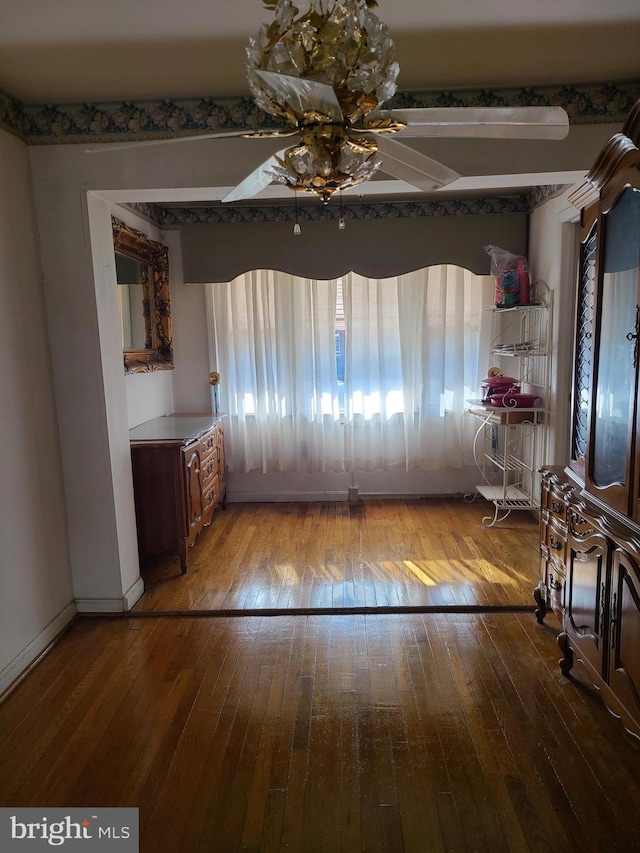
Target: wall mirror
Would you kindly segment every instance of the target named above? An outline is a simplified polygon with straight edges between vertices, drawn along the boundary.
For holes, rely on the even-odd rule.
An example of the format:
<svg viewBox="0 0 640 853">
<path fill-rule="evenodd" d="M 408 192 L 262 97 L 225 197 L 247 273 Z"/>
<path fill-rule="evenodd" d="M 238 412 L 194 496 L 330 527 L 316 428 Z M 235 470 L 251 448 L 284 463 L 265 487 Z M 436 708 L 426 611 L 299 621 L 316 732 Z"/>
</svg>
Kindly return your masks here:
<svg viewBox="0 0 640 853">
<path fill-rule="evenodd" d="M 174 368 L 171 336 L 168 249 L 141 232 L 131 228 L 119 219 L 112 217 L 112 224 L 121 325 L 121 334 L 125 373 L 147 372 Z"/>
</svg>

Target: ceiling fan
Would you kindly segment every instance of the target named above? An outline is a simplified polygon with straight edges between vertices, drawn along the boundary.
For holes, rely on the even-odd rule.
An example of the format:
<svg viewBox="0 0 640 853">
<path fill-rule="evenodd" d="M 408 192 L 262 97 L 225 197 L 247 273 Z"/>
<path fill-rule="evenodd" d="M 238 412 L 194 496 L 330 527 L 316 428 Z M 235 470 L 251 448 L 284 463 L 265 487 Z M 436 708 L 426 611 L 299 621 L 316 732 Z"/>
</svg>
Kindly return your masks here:
<svg viewBox="0 0 640 853">
<path fill-rule="evenodd" d="M 568 114 L 561 107 L 484 108 L 466 107 L 382 110 L 380 106 L 395 94 L 399 67 L 394 58 L 394 45 L 386 25 L 373 13 L 377 0 L 295 0 L 263 0 L 263 4 L 274 11 L 273 23 L 263 24 L 256 39 L 251 40 L 246 51 L 246 69 L 249 86 L 257 107 L 289 127 L 251 131 L 231 131 L 200 135 L 200 139 L 240 135 L 253 138 L 278 137 L 298 137 L 296 143 L 271 156 L 221 200 L 231 202 L 255 197 L 273 181 L 297 191 L 313 193 L 326 204 L 333 195 L 370 179 L 379 169 L 426 192 L 442 187 L 461 177 L 456 171 L 402 144 L 398 139 L 439 137 L 561 139 L 568 135 Z"/>
<path fill-rule="evenodd" d="M 274 22 L 264 25 L 247 49 L 246 69 L 250 89 L 258 108 L 290 124 L 290 130 L 247 134 L 253 136 L 299 136 L 298 143 L 277 153 L 251 173 L 221 201 L 231 202 L 253 197 L 275 180 L 295 190 L 316 193 L 326 204 L 334 193 L 369 180 L 379 168 L 388 174 L 427 192 L 451 183 L 461 176 L 456 171 L 400 143 L 395 137 L 459 137 L 563 139 L 568 132 L 568 116 L 560 107 L 490 108 L 452 108 L 383 110 L 379 107 L 395 93 L 399 67 L 394 58 L 394 46 L 387 27 L 371 10 L 377 6 L 376 0 L 307 0 L 297 6 L 290 0 L 262 0 L 266 6 L 274 10 Z"/>
</svg>

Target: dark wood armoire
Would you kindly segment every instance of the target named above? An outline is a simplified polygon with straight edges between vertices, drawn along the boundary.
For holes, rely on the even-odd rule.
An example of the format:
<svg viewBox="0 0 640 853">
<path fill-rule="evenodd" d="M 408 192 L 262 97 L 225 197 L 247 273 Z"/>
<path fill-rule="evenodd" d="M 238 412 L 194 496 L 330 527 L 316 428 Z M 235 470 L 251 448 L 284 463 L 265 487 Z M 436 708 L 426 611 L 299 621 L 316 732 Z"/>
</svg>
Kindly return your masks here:
<svg viewBox="0 0 640 853">
<path fill-rule="evenodd" d="M 558 640 L 562 653 L 560 668 L 567 675 L 576 661 L 581 661 L 611 712 L 634 734 L 640 737 L 640 235 L 640 100 L 633 108 L 621 132 L 612 137 L 600 153 L 584 184 L 570 198 L 581 211 L 581 245 L 577 289 L 570 447 L 570 458 L 566 468 L 543 468 L 541 504 L 540 583 L 536 591 L 537 617 L 541 623 L 549 607 L 558 613 L 563 625 Z"/>
</svg>

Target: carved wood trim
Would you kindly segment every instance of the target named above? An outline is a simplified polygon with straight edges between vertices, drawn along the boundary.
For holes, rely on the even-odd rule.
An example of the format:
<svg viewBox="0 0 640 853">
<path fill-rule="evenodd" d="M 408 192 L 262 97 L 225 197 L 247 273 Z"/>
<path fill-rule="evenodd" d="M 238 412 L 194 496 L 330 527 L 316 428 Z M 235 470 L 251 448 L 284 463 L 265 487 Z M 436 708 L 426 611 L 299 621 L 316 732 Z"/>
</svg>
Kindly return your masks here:
<svg viewBox="0 0 640 853">
<path fill-rule="evenodd" d="M 603 188 L 612 177 L 622 168 L 631 167 L 640 168 L 640 99 L 631 110 L 624 124 L 622 132 L 614 135 L 605 145 L 600 152 L 593 166 L 587 175 L 584 183 L 569 196 L 569 201 L 578 209 L 582 210 L 596 202 Z"/>
</svg>

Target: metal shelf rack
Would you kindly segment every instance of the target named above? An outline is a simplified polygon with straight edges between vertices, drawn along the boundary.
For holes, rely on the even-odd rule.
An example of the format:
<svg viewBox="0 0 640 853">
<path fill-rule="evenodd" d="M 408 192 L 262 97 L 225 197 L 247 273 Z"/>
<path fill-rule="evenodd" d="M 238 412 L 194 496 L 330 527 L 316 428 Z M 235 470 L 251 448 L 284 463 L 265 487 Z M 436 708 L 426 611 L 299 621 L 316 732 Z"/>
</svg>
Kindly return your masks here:
<svg viewBox="0 0 640 853">
<path fill-rule="evenodd" d="M 542 282 L 536 282 L 538 300 L 530 305 L 485 309 L 492 312 L 491 357 L 504 373 L 516 377 L 523 390 L 540 398 L 540 404 L 525 408 L 498 407 L 470 399 L 468 413 L 480 421 L 474 440 L 474 459 L 481 476 L 473 497 L 480 495 L 495 505 L 493 515 L 484 517 L 482 522 L 491 527 L 503 520 L 514 510 L 536 510 L 539 506 L 538 470 L 545 460 L 547 426 L 545 417 L 550 388 L 550 364 L 548 337 L 550 332 L 551 294 Z"/>
</svg>

